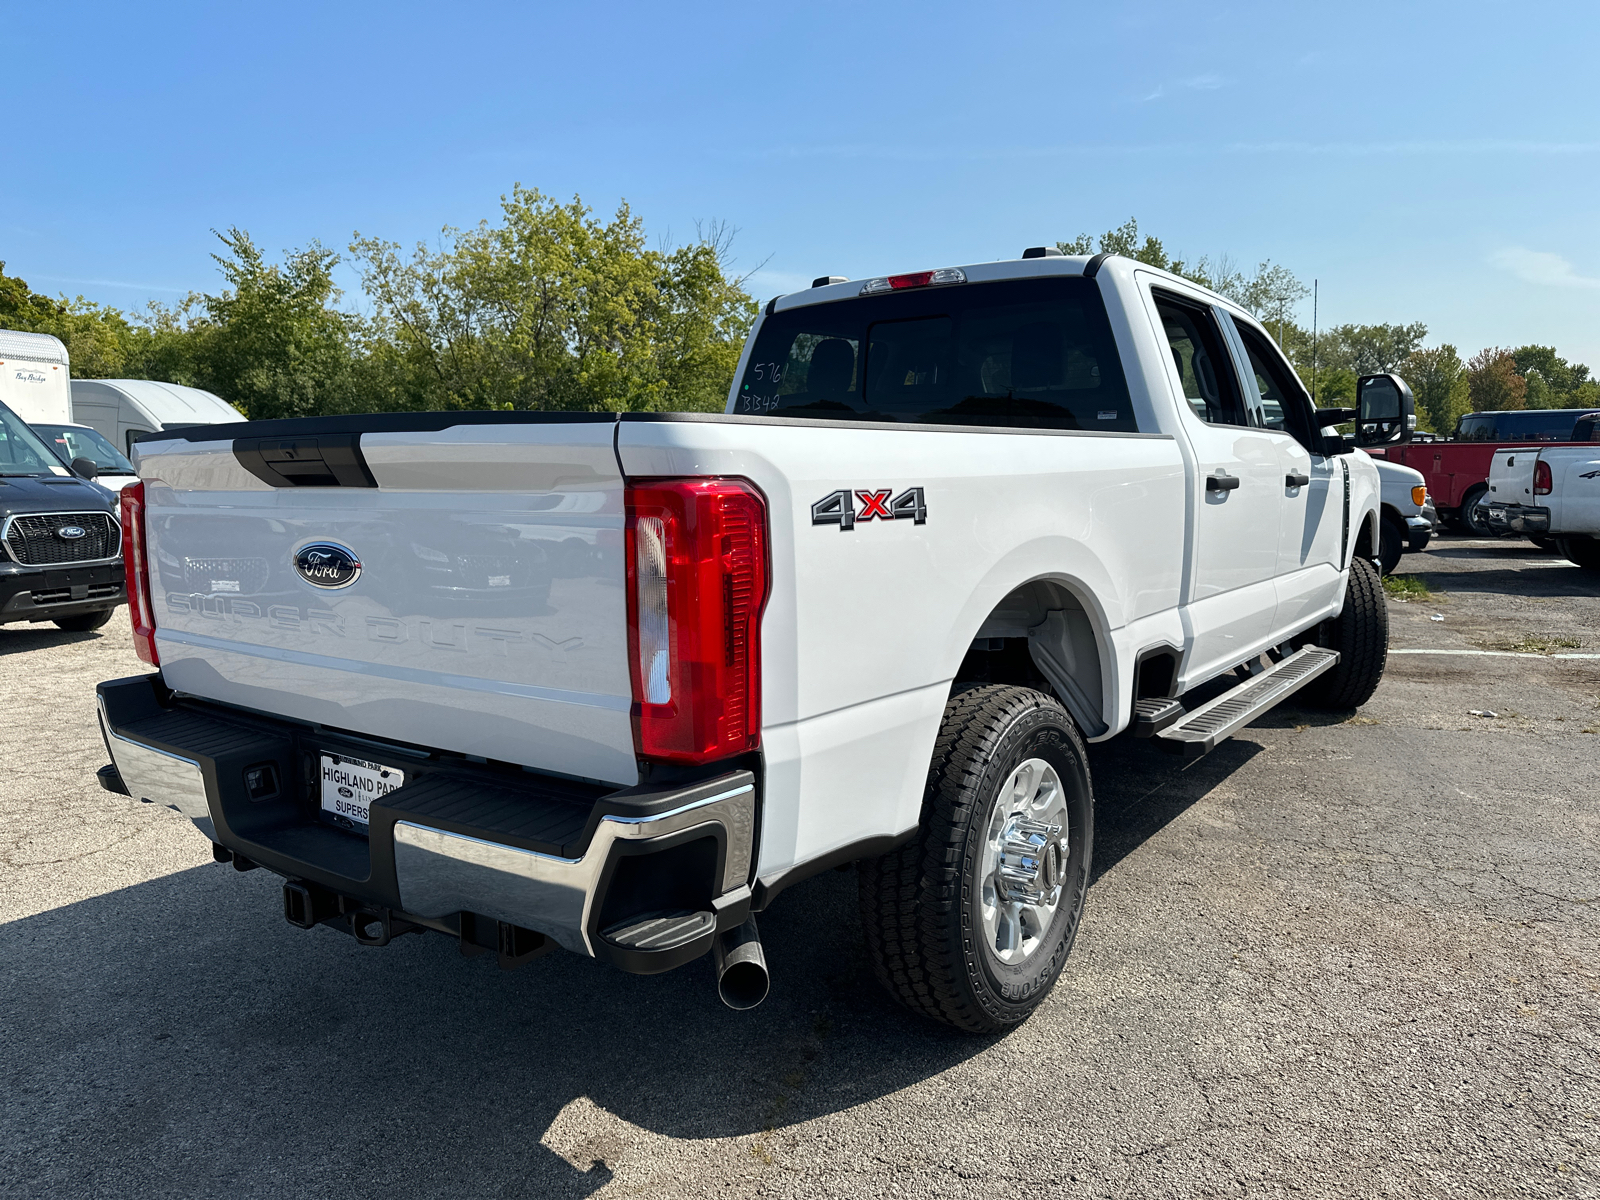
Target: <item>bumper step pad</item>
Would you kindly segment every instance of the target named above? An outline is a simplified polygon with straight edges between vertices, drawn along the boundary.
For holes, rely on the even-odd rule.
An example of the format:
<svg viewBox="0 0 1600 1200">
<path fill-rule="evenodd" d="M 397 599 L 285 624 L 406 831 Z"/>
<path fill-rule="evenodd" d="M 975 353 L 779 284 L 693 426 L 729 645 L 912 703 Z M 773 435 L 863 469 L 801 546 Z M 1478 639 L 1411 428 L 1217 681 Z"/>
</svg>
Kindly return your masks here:
<svg viewBox="0 0 1600 1200">
<path fill-rule="evenodd" d="M 1234 733 L 1336 665 L 1340 659 L 1338 653 L 1321 647 L 1307 646 L 1184 716 L 1156 735 L 1154 739 L 1165 751 L 1194 759 L 1208 753 Z"/>
<path fill-rule="evenodd" d="M 654 914 L 605 931 L 602 936 L 610 943 L 628 949 L 639 951 L 663 951 L 672 949 L 714 932 L 716 925 L 716 913 L 709 911 L 687 913 Z"/>
</svg>

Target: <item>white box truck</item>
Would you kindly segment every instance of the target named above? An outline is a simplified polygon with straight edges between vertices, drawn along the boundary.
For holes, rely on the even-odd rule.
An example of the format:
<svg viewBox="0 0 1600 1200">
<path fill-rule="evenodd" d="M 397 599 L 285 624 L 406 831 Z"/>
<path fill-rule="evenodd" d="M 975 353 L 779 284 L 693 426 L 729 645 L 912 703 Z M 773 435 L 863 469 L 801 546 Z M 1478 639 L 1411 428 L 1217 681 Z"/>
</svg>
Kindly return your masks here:
<svg viewBox="0 0 1600 1200">
<path fill-rule="evenodd" d="M 242 413 L 220 397 L 205 390 L 172 383 L 147 380 L 112 379 L 108 380 L 76 380 L 71 383 L 71 415 L 50 420 L 74 421 L 94 429 L 127 454 L 135 438 L 144 433 L 223 423 L 234 423 L 245 419 Z"/>
</svg>

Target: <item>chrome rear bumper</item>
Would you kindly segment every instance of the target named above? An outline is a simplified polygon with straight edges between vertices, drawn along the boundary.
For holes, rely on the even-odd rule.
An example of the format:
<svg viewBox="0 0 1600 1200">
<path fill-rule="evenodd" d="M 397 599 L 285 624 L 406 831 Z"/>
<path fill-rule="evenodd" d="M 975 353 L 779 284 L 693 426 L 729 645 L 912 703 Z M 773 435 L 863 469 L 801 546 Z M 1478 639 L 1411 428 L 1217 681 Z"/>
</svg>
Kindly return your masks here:
<svg viewBox="0 0 1600 1200">
<path fill-rule="evenodd" d="M 175 700 L 152 675 L 102 683 L 97 691 L 101 728 L 126 793 L 178 810 L 237 862 L 267 867 L 302 887 L 339 900 L 331 911 L 346 913 L 358 905 L 444 931 L 463 928 L 465 913 L 533 931 L 570 950 L 641 972 L 661 971 L 709 950 L 716 931 L 737 926 L 749 912 L 756 821 L 757 777 L 738 767 L 668 787 L 608 788 L 485 766 L 411 747 L 350 746 L 340 732 L 284 722 L 217 705 Z M 321 822 L 314 762 L 326 751 L 404 763 L 405 785 L 372 802 L 365 836 Z M 684 934 L 668 946 L 642 938 L 641 922 L 660 922 L 666 912 Z M 264 767 L 275 784 L 269 792 L 260 787 Z"/>
<path fill-rule="evenodd" d="M 754 785 L 747 782 L 652 817 L 603 815 L 585 853 L 577 858 L 558 857 L 408 821 L 398 821 L 394 828 L 394 857 L 402 910 L 422 917 L 438 917 L 469 910 L 544 933 L 569 950 L 594 956 L 596 950 L 588 928 L 614 844 L 625 841 L 648 853 L 649 843 L 685 833 L 722 831 L 727 845 L 720 894 L 747 896 L 754 818 Z"/>
<path fill-rule="evenodd" d="M 1479 506 L 1479 511 L 1491 529 L 1498 533 L 1547 533 L 1550 528 L 1550 511 L 1548 507 L 1497 503 Z"/>
</svg>

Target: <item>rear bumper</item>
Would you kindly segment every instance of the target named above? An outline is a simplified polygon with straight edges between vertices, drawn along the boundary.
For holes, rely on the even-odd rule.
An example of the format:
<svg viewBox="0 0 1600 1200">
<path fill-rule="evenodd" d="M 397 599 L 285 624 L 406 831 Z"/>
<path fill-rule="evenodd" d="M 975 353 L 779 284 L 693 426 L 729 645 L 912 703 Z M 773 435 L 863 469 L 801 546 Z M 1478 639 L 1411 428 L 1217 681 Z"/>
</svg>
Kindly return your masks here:
<svg viewBox="0 0 1600 1200">
<path fill-rule="evenodd" d="M 100 611 L 126 602 L 124 572 L 120 563 L 98 565 L 6 570 L 0 573 L 0 623 L 23 621 L 42 621 Z"/>
<path fill-rule="evenodd" d="M 1550 511 L 1548 507 L 1492 503 L 1479 506 L 1489 527 L 1497 533 L 1544 533 L 1550 530 Z"/>
<path fill-rule="evenodd" d="M 748 913 L 757 795 L 755 772 L 739 768 L 671 787 L 638 787 L 619 790 L 478 764 L 412 747 L 384 747 L 334 731 L 171 697 L 152 675 L 105 682 L 98 687 L 99 718 L 116 769 L 129 795 L 172 807 L 187 816 L 218 846 L 328 897 L 332 913 L 382 910 L 398 919 L 467 936 L 468 914 L 539 933 L 567 949 L 643 973 L 666 970 L 708 951 L 717 930 L 737 926 Z M 326 751 L 383 762 L 406 771 L 406 784 L 372 803 L 366 837 L 320 821 L 318 756 Z M 678 934 L 644 936 L 640 924 L 666 915 Z"/>
</svg>

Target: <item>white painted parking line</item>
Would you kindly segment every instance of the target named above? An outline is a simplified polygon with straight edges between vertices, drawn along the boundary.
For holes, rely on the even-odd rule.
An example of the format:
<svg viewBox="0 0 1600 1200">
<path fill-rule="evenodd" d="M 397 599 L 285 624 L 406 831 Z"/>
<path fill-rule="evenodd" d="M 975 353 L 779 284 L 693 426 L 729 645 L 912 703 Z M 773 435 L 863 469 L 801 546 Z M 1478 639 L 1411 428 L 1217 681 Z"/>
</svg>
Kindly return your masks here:
<svg viewBox="0 0 1600 1200">
<path fill-rule="evenodd" d="M 1547 654 L 1532 652 L 1520 652 L 1466 649 L 1390 649 L 1389 654 L 1404 655 L 1482 656 L 1591 660 L 1600 660 L 1600 653 L 1563 653 Z"/>
</svg>

